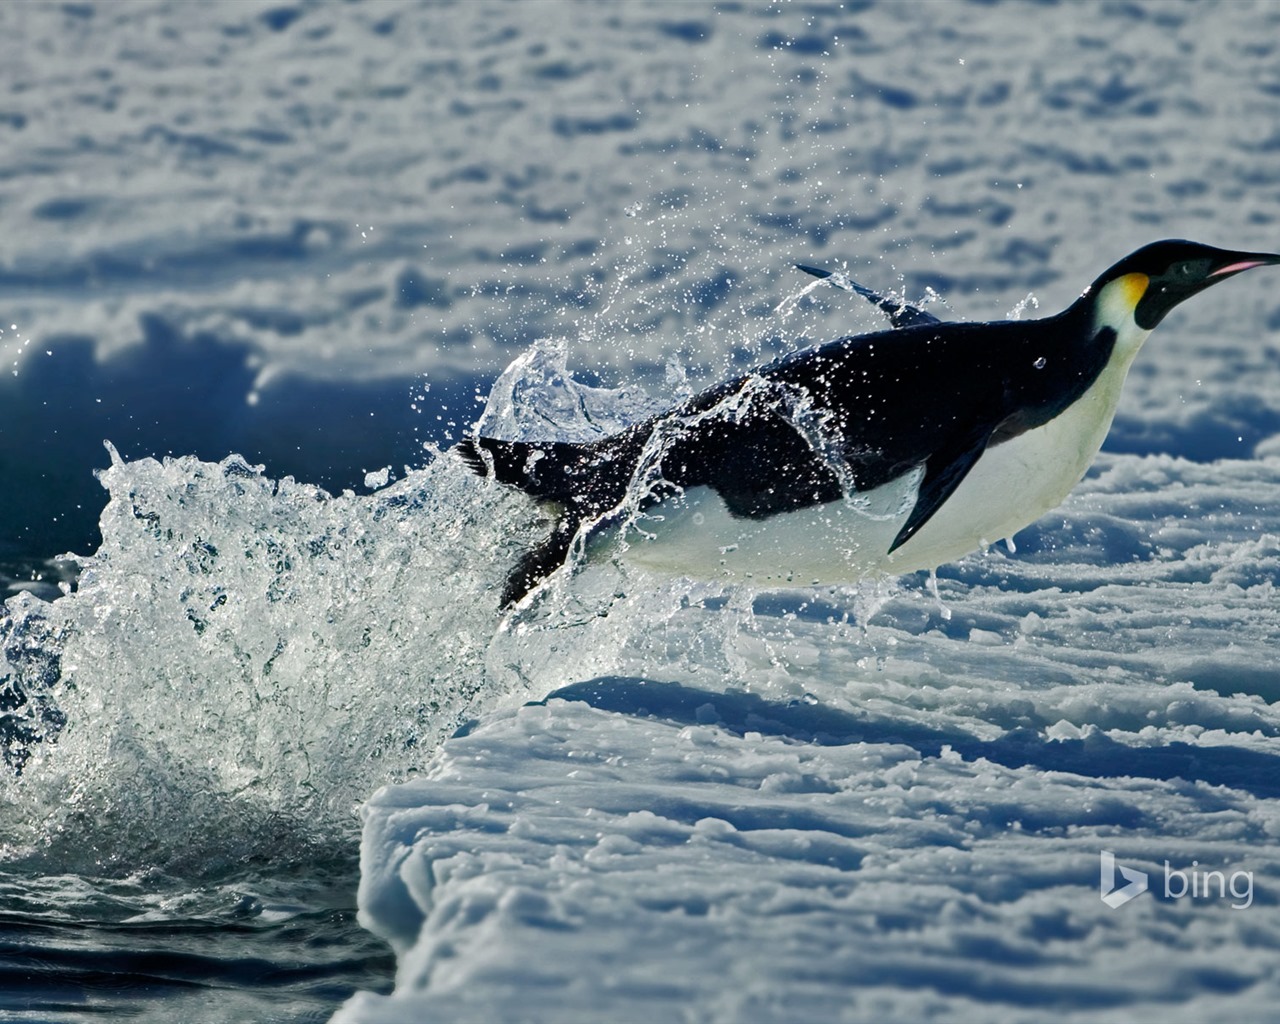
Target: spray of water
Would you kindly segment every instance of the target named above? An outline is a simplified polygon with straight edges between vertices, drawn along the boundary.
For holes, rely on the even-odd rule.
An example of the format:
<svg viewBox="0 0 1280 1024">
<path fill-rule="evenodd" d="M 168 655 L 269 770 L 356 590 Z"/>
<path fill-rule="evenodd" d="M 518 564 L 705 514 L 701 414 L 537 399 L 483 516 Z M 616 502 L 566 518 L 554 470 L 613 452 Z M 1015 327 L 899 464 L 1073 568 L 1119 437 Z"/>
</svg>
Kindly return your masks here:
<svg viewBox="0 0 1280 1024">
<path fill-rule="evenodd" d="M 482 690 L 493 697 L 514 679 L 484 667 L 498 618 L 493 584 L 537 514 L 528 503 L 500 489 L 485 487 L 447 457 L 374 494 L 332 496 L 292 480 L 272 481 L 234 455 L 216 466 L 188 458 L 123 464 L 115 455 L 101 479 L 110 494 L 99 552 L 83 560 L 77 589 L 48 604 L 25 594 L 9 601 L 5 621 L 5 732 L 11 771 L 0 789 L 0 834 L 11 850 L 67 841 L 69 853 L 98 865 L 113 858 L 236 857 L 267 851 L 281 830 L 295 832 L 304 845 L 319 832 L 356 824 L 351 808 L 377 785 L 420 768 L 440 740 L 463 721 Z M 217 849 L 201 850 L 203 836 Z"/>
<path fill-rule="evenodd" d="M 212 465 L 189 457 L 124 463 L 115 452 L 100 480 L 109 493 L 99 551 L 79 561 L 79 583 L 51 602 L 24 593 L 8 600 L 0 620 L 0 754 L 0 862 L 39 858 L 46 867 L 101 876 L 154 867 L 200 874 L 254 859 L 307 859 L 317 844 L 347 842 L 358 827 L 357 807 L 376 787 L 423 770 L 441 741 L 469 719 L 506 703 L 540 698 L 569 683 L 618 672 L 680 678 L 722 687 L 745 675 L 753 614 L 751 596 L 708 583 L 653 579 L 618 562 L 569 566 L 551 579 L 533 607 L 503 615 L 498 606 L 504 578 L 523 550 L 550 529 L 542 511 L 517 491 L 477 477 L 447 451 L 371 494 L 334 496 L 288 478 L 275 482 L 236 455 Z M 562 343 L 536 345 L 497 381 L 481 429 L 499 436 L 586 439 L 615 431 L 670 404 L 633 387 L 612 392 L 573 380 Z M 681 366 L 670 367 L 667 384 L 678 400 L 689 386 Z"/>
</svg>

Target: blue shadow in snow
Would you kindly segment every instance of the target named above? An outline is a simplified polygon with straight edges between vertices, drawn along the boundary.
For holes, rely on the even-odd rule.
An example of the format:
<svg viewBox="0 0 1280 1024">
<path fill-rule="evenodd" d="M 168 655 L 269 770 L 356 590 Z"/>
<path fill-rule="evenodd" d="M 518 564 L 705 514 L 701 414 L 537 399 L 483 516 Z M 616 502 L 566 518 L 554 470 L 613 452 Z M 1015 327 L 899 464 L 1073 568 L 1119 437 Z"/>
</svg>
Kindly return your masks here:
<svg viewBox="0 0 1280 1024">
<path fill-rule="evenodd" d="M 909 745 L 925 757 L 937 757 L 947 746 L 969 761 L 981 758 L 1011 768 L 1029 767 L 1093 778 L 1130 777 L 1164 781 L 1178 779 L 1231 787 L 1264 798 L 1280 797 L 1280 757 L 1236 747 L 1198 747 L 1176 742 L 1160 747 L 1129 747 L 1099 735 L 1086 740 L 1049 741 L 1032 729 L 1013 730 L 995 741 L 981 740 L 964 733 L 887 719 L 863 718 L 816 703 L 770 701 L 748 691 L 715 692 L 635 677 L 606 676 L 566 686 L 546 698 L 584 702 L 598 709 L 623 714 L 655 717 L 682 724 L 709 724 L 738 735 L 751 731 L 823 745 L 866 743 Z"/>
</svg>

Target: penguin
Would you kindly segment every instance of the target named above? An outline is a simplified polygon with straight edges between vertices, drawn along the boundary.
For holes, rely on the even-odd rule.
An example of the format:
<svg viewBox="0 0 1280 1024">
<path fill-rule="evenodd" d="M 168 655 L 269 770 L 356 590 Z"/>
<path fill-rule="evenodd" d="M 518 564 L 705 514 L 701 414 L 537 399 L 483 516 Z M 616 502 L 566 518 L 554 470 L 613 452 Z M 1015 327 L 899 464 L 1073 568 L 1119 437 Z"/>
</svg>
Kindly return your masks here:
<svg viewBox="0 0 1280 1024">
<path fill-rule="evenodd" d="M 901 574 L 944 564 L 1017 532 L 1060 504 L 1084 475 L 1108 433 L 1129 367 L 1149 334 L 1171 310 L 1194 294 L 1254 267 L 1280 264 L 1280 254 L 1229 251 L 1182 239 L 1149 243 L 1108 268 L 1062 313 L 1028 321 L 948 322 L 820 269 L 799 268 L 873 300 L 891 319 L 889 330 L 846 337 L 793 353 L 715 386 L 646 421 L 588 444 L 468 437 L 453 449 L 475 473 L 518 488 L 546 505 L 555 521 L 550 535 L 521 558 L 504 584 L 502 607 L 520 605 L 558 567 L 608 547 L 647 569 L 691 577 L 798 586 L 848 583 L 871 574 Z"/>
</svg>

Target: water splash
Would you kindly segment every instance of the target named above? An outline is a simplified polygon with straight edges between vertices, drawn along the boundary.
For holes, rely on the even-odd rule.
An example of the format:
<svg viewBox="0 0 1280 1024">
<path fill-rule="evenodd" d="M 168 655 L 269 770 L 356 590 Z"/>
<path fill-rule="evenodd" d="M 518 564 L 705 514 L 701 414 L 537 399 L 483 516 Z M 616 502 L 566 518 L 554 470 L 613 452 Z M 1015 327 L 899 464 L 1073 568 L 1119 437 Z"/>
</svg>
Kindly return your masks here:
<svg viewBox="0 0 1280 1024">
<path fill-rule="evenodd" d="M 111 466 L 99 476 L 109 494 L 98 552 L 79 561 L 79 583 L 51 602 L 25 593 L 9 600 L 0 619 L 0 748 L 11 770 L 0 774 L 0 859 L 96 876 L 156 868 L 199 877 L 255 859 L 301 862 L 350 838 L 358 826 L 356 808 L 377 787 L 424 770 L 441 741 L 470 719 L 507 704 L 540 698 L 572 682 L 613 674 L 686 678 L 710 687 L 745 685 L 762 670 L 786 692 L 785 645 L 762 641 L 750 590 L 654 576 L 619 559 L 569 566 L 551 579 L 535 605 L 504 616 L 498 608 L 502 582 L 521 552 L 550 529 L 538 506 L 518 492 L 479 478 L 448 452 L 371 494 L 331 494 L 289 478 L 274 481 L 236 455 L 214 465 L 191 457 L 125 462 L 112 450 Z M 516 362 L 495 387 L 482 422 L 525 435 L 540 428 L 571 437 L 595 436 L 649 415 L 658 403 L 635 390 L 611 391 L 578 383 L 567 370 L 563 346 L 548 342 Z M 688 386 L 677 366 L 671 383 Z"/>
<path fill-rule="evenodd" d="M 638 385 L 627 384 L 615 389 L 590 386 L 576 379 L 568 367 L 568 347 L 564 339 L 544 339 L 534 343 L 505 369 L 493 386 L 483 414 L 473 430 L 475 434 L 502 439 L 548 439 L 583 443 L 613 434 L 665 410 L 690 392 L 684 370 L 677 364 L 669 366 L 666 383 L 677 391 L 677 397 L 654 398 Z"/>
<path fill-rule="evenodd" d="M 25 594 L 6 602 L 2 694 L 8 694 L 4 717 L 10 761 L 21 773 L 0 783 L 0 840 L 11 851 L 66 840 L 92 860 L 240 856 L 271 849 L 283 827 L 303 846 L 335 828 L 356 826 L 352 809 L 373 787 L 420 769 L 439 741 L 464 721 L 482 691 L 495 700 L 514 677 L 484 667 L 497 620 L 494 583 L 510 560 L 511 545 L 537 518 L 529 503 L 503 490 L 484 487 L 451 458 L 442 458 L 371 496 L 333 495 L 288 479 L 276 483 L 235 455 L 215 465 L 189 458 L 123 463 L 116 454 L 101 478 L 111 497 L 102 518 L 103 545 L 82 563 L 77 589 L 50 603 Z M 187 840 L 195 821 L 214 849 Z"/>
</svg>

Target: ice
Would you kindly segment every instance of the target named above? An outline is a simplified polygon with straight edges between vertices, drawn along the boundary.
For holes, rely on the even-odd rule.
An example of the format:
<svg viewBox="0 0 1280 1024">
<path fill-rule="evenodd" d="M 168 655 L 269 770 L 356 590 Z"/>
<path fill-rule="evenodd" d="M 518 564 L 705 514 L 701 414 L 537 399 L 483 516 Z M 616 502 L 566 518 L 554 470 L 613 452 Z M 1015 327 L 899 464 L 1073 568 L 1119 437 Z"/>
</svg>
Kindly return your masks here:
<svg viewBox="0 0 1280 1024">
<path fill-rule="evenodd" d="M 1273 1019 L 1277 1000 L 1280 412 L 1275 278 L 1247 277 L 1198 297 L 1162 324 L 1135 366 L 1103 458 L 1064 506 L 1002 546 L 923 576 L 841 590 L 728 590 L 600 564 L 556 576 L 536 609 L 503 618 L 495 595 L 516 556 L 547 529 L 534 507 L 436 454 L 470 428 L 499 377 L 485 424 L 505 436 L 592 437 L 792 348 L 883 325 L 873 306 L 830 289 L 803 290 L 792 263 L 838 268 L 885 295 L 936 296 L 944 319 L 989 320 L 1030 294 L 1052 313 L 1116 257 L 1162 235 L 1274 250 L 1280 8 L 1251 4 L 920 5 L 310 4 L 259 0 L 232 4 L 0 4 L 7 90 L 0 105 L 2 518 L 1 578 L 13 594 L 0 625 L 0 736 L 10 770 L 0 785 L 0 883 L 23 979 L 3 999 L 47 1000 L 25 1016 L 50 1019 L 87 995 L 64 979 L 91 979 L 88 1015 L 115 996 L 164 987 L 101 972 L 188 951 L 190 928 L 237 894 L 207 880 L 243 868 L 302 876 L 356 845 L 364 807 L 362 919 L 399 952 L 395 992 L 354 996 L 339 1020 L 1061 1021 Z M 237 924 L 187 995 L 120 1012 L 241 1020 L 282 1014 L 276 991 L 242 1012 L 247 940 Z M 1164 862 L 1255 873 L 1253 905 L 1163 897 Z M 1113 911 L 1098 899 L 1100 850 L 1152 875 L 1152 891 Z M 294 978 L 338 947 L 299 924 Z M 137 917 L 127 928 L 95 929 L 99 899 Z M 341 997 L 320 966 L 312 1018 Z M 148 924 L 167 913 L 181 934 L 163 951 Z M 69 546 L 80 552 L 81 576 L 43 563 Z"/>
<path fill-rule="evenodd" d="M 615 672 L 565 686 L 542 703 L 484 716 L 478 726 L 446 741 L 425 777 L 378 791 L 363 809 L 361 920 L 400 953 L 395 993 L 355 997 L 335 1021 L 629 1018 L 719 1021 L 985 1019 L 1056 1020 L 1104 1020 L 1153 1008 L 1173 1020 L 1266 1015 L 1278 989 L 1270 959 L 1280 947 L 1280 918 L 1273 909 L 1280 864 L 1275 848 L 1280 678 L 1269 656 L 1276 637 L 1280 466 L 1273 460 L 1201 464 L 1165 457 L 1106 456 L 1059 513 L 1019 535 L 1022 558 L 994 549 L 944 569 L 935 584 L 952 615 L 945 618 L 924 575 L 883 596 L 851 627 L 852 593 L 763 592 L 739 608 L 730 630 L 721 603 L 692 594 L 617 645 Z M 1097 898 L 1100 850 L 1158 880 L 1165 868 L 1248 872 L 1258 898 L 1247 907 L 1151 894 L 1114 910 Z M 657 600 L 634 596 L 653 616 Z"/>
</svg>

